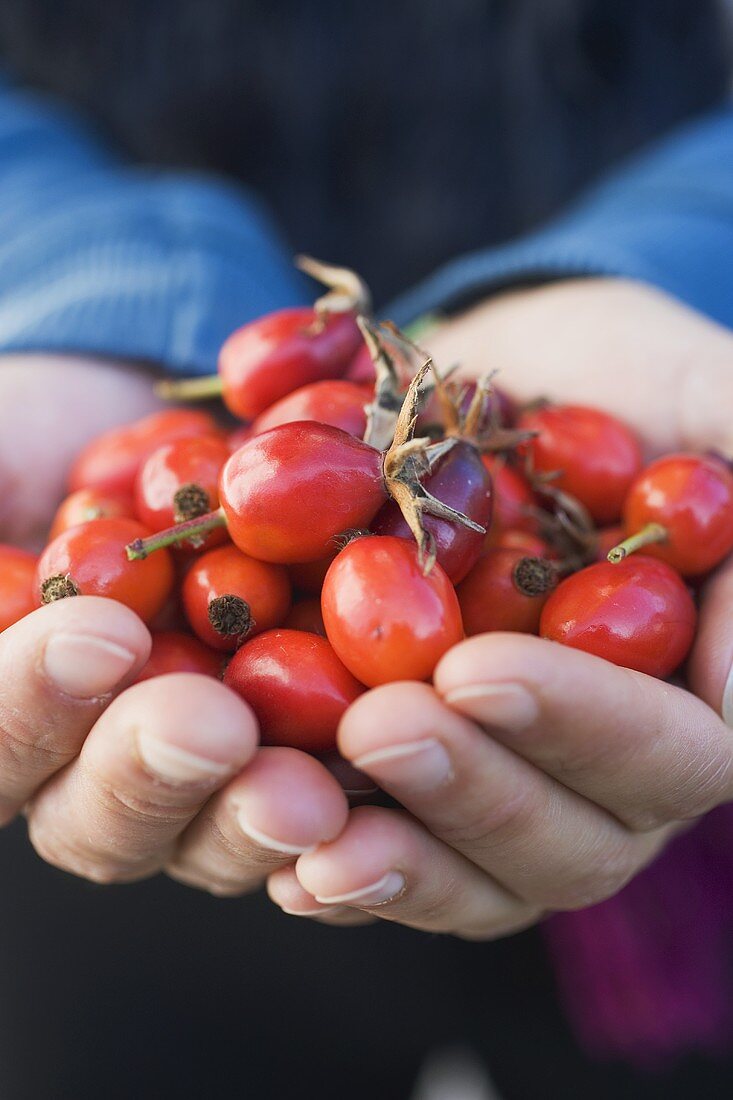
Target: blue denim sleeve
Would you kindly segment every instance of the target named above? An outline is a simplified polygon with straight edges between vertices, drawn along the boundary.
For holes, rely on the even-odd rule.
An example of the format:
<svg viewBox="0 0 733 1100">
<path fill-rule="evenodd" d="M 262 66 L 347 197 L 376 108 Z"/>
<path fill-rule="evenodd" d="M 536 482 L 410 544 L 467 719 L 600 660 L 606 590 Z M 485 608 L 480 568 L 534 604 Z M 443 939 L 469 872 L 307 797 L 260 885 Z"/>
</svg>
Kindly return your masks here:
<svg viewBox="0 0 733 1100">
<path fill-rule="evenodd" d="M 495 292 L 513 286 L 561 278 L 589 276 L 622 276 L 649 283 L 674 295 L 723 324 L 733 327 L 733 109 L 727 108 L 683 128 L 604 179 L 568 210 L 540 231 L 503 246 L 475 251 L 446 265 L 393 304 L 391 313 L 400 324 L 427 312 L 454 311 Z"/>
<path fill-rule="evenodd" d="M 306 286 L 292 266 L 291 257 L 264 209 L 249 192 L 202 174 L 154 171 L 125 166 L 74 114 L 34 93 L 21 92 L 0 76 L 0 350 L 74 351 L 154 361 L 175 372 L 211 372 L 221 342 L 236 326 L 271 309 L 308 300 Z"/>
</svg>

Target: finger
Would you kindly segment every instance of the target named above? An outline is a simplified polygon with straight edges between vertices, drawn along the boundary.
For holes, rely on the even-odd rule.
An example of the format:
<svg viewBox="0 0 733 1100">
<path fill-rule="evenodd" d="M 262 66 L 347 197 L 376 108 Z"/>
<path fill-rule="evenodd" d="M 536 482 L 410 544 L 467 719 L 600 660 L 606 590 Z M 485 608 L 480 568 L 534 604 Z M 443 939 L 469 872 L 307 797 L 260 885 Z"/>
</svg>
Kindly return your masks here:
<svg viewBox="0 0 733 1100">
<path fill-rule="evenodd" d="M 707 705 L 687 691 L 570 648 L 532 637 L 498 633 L 474 637 L 458 645 L 444 657 L 435 672 L 436 689 L 451 708 L 479 723 L 497 739 L 567 786 L 616 815 L 632 829 L 650 831 L 675 821 L 696 817 L 733 795 L 733 734 Z"/>
<path fill-rule="evenodd" d="M 701 596 L 698 629 L 688 665 L 688 678 L 691 689 L 712 708 L 721 715 L 728 726 L 733 726 L 733 628 L 731 624 L 731 613 L 733 609 L 733 558 L 727 561 L 711 578 L 702 589 Z"/>
<path fill-rule="evenodd" d="M 437 932 L 453 932 L 475 938 L 491 938 L 523 928 L 539 918 L 540 910 L 515 898 L 458 853 L 434 837 L 417 822 L 402 812 L 374 807 L 359 807 L 351 811 L 346 828 L 336 840 L 300 857 L 296 865 L 296 872 L 302 887 L 322 905 L 347 906 L 420 929 Z"/>
<path fill-rule="evenodd" d="M 313 896 L 303 889 L 299 882 L 293 864 L 274 870 L 267 880 L 267 891 L 270 898 L 285 914 L 318 920 L 324 923 L 341 926 L 353 926 L 373 923 L 376 918 L 356 910 L 341 906 L 330 906 L 320 905 Z"/>
<path fill-rule="evenodd" d="M 152 391 L 149 372 L 115 363 L 108 358 L 103 363 L 71 354 L 58 355 L 19 353 L 1 355 L 0 361 L 0 527 L 6 540 L 36 547 L 44 543 L 50 516 L 63 494 L 68 467 L 82 445 L 95 436 L 116 425 L 132 421 L 161 406 Z"/>
<path fill-rule="evenodd" d="M 85 741 L 80 757 L 42 788 L 28 809 L 30 839 L 41 856 L 51 864 L 98 882 L 121 882 L 143 877 L 160 868 L 169 856 L 176 839 L 208 798 L 251 760 L 257 745 L 257 726 L 251 711 L 237 695 L 211 677 L 191 674 L 173 674 L 141 682 L 122 694 L 101 717 Z"/>
<path fill-rule="evenodd" d="M 11 820 L 36 789 L 77 755 L 86 736 L 114 695 L 133 679 L 150 655 L 150 634 L 141 621 L 127 608 L 115 602 L 94 597 L 76 597 L 44 606 L 0 634 L 0 824 Z"/>
<path fill-rule="evenodd" d="M 322 842 L 335 839 L 346 823 L 348 808 L 346 797 L 338 782 L 316 759 L 296 749 L 279 747 L 261 749 L 248 767 L 210 802 L 183 834 L 166 868 L 173 877 L 221 896 L 242 894 L 260 885 L 274 868 L 293 861 L 299 855 Z"/>
<path fill-rule="evenodd" d="M 572 908 L 590 905 L 618 891 L 663 842 L 656 833 L 641 837 L 628 831 L 616 818 L 565 787 L 487 735 L 483 730 L 445 705 L 427 684 L 405 683 L 379 687 L 356 701 L 344 716 L 339 733 L 341 750 L 426 825 L 429 831 L 476 864 L 513 893 L 541 907 Z"/>
</svg>

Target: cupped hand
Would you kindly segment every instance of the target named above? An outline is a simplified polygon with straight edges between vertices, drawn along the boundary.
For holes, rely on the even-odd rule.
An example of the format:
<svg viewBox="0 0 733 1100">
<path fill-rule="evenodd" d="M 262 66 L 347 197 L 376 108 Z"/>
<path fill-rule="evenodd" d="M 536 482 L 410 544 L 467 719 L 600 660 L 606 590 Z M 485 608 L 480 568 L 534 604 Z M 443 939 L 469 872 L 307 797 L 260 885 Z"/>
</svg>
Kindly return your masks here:
<svg viewBox="0 0 733 1100">
<path fill-rule="evenodd" d="M 292 749 L 258 748 L 258 731 L 251 711 L 237 695 L 212 678 L 180 674 L 131 685 L 150 654 L 150 632 L 130 610 L 113 601 L 80 596 L 43 607 L 0 634 L 0 826 L 24 811 L 32 843 L 44 860 L 71 873 L 101 883 L 130 881 L 164 871 L 177 879 L 220 895 L 242 894 L 259 886 L 273 869 L 292 863 L 299 854 L 338 835 L 346 821 L 347 801 L 341 785 L 318 761 Z M 0 540 L 33 546 L 41 544 L 63 489 L 66 470 L 78 450 L 97 433 L 155 410 L 150 376 L 119 365 L 72 357 L 31 355 L 0 357 Z"/>
<path fill-rule="evenodd" d="M 488 634 L 462 642 L 446 655 L 436 670 L 434 686 L 396 683 L 361 696 L 344 718 L 340 732 L 341 752 L 402 804 L 404 812 L 364 806 L 352 811 L 342 835 L 271 874 L 268 891 L 275 902 L 306 915 L 326 914 L 331 924 L 380 917 L 423 929 L 489 939 L 526 927 L 548 911 L 586 907 L 618 891 L 689 821 L 733 797 L 733 714 L 733 563 L 727 562 L 701 591 L 700 627 L 688 667 L 688 691 L 533 636 Z M 613 412 L 638 429 L 650 455 L 677 449 L 715 449 L 733 455 L 733 336 L 667 296 L 638 284 L 599 278 L 504 294 L 447 324 L 430 338 L 430 350 L 442 364 L 460 361 L 467 376 L 500 368 L 500 384 L 523 401 L 536 397 L 590 404 Z"/>
</svg>

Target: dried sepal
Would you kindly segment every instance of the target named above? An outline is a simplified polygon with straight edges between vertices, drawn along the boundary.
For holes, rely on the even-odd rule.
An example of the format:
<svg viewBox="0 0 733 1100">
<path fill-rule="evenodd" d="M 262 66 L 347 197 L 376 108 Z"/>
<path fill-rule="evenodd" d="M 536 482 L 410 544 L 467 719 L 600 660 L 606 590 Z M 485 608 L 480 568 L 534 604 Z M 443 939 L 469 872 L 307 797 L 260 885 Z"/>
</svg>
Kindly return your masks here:
<svg viewBox="0 0 733 1100">
<path fill-rule="evenodd" d="M 432 471 L 435 465 L 455 444 L 454 440 L 441 441 L 435 445 L 429 438 L 414 438 L 420 398 L 420 386 L 433 362 L 428 356 L 410 384 L 398 418 L 393 443 L 385 455 L 384 470 L 388 490 L 400 509 L 417 543 L 420 563 L 425 573 L 429 573 L 436 561 L 436 550 L 434 538 L 424 525 L 424 515 L 430 515 L 465 526 L 479 533 L 485 533 L 485 529 L 461 513 L 437 499 L 423 485 L 421 479 Z"/>
<path fill-rule="evenodd" d="M 297 268 L 329 288 L 326 294 L 322 295 L 313 305 L 317 314 L 322 315 L 352 312 L 359 314 L 367 314 L 371 312 L 371 294 L 365 282 L 351 269 L 329 264 L 304 254 L 295 256 L 294 263 Z"/>
<path fill-rule="evenodd" d="M 403 399 L 399 375 L 394 359 L 387 350 L 376 325 L 363 315 L 358 315 L 357 322 L 370 354 L 375 370 L 375 383 L 373 400 L 364 407 L 368 419 L 363 440 L 380 451 L 389 447 L 394 437 L 397 420 Z"/>
</svg>

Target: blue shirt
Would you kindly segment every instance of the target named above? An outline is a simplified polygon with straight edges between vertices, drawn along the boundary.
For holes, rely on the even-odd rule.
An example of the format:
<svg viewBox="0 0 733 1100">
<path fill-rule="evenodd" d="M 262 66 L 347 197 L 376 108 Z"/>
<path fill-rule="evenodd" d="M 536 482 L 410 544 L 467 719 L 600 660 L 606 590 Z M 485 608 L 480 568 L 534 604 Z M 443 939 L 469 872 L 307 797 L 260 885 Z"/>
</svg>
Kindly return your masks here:
<svg viewBox="0 0 733 1100">
<path fill-rule="evenodd" d="M 234 328 L 266 311 L 310 299 L 312 291 L 292 268 L 289 251 L 258 196 L 210 175 L 148 170 L 126 165 L 74 114 L 35 93 L 19 92 L 7 79 L 0 84 L 0 350 L 73 351 L 156 362 L 174 373 L 212 372 L 221 343 Z M 573 276 L 611 275 L 635 278 L 666 290 L 720 322 L 733 326 L 733 110 L 727 107 L 688 126 L 619 169 L 541 231 L 499 248 L 483 249 L 455 259 L 385 309 L 401 323 L 429 310 L 453 310 L 510 285 Z"/>
</svg>

